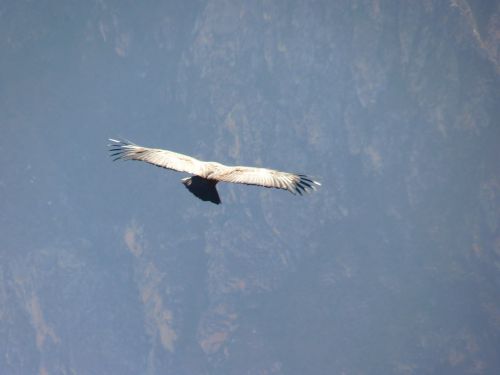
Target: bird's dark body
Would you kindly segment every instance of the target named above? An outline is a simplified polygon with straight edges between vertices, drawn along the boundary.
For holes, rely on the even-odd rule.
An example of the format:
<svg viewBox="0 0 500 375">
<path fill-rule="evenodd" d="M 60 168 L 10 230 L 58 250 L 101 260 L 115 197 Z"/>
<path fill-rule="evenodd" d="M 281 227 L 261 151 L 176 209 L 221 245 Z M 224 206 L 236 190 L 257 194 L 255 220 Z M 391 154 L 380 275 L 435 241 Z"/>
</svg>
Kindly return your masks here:
<svg viewBox="0 0 500 375">
<path fill-rule="evenodd" d="M 200 199 L 204 201 L 209 201 L 216 204 L 220 204 L 221 202 L 220 198 L 216 189 L 217 181 L 207 179 L 197 176 L 194 176 L 182 179 L 182 182 L 189 191 L 193 194 Z"/>
</svg>

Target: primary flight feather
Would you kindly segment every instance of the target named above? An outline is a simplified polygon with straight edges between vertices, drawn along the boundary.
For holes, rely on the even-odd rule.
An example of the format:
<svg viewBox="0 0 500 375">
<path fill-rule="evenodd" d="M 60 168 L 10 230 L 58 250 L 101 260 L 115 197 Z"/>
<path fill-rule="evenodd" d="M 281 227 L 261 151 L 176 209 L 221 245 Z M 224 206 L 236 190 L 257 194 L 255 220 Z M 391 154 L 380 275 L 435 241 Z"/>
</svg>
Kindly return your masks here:
<svg viewBox="0 0 500 375">
<path fill-rule="evenodd" d="M 278 171 L 273 169 L 239 166 L 228 166 L 215 162 L 202 161 L 189 156 L 167 150 L 143 147 L 128 141 L 109 139 L 112 143 L 109 145 L 111 154 L 115 160 L 140 160 L 164 168 L 188 173 L 194 176 L 181 179 L 187 189 L 200 199 L 218 204 L 222 203 L 215 186 L 219 181 L 261 186 L 268 188 L 275 188 L 287 190 L 294 194 L 314 190 L 321 184 L 305 175 Z"/>
</svg>

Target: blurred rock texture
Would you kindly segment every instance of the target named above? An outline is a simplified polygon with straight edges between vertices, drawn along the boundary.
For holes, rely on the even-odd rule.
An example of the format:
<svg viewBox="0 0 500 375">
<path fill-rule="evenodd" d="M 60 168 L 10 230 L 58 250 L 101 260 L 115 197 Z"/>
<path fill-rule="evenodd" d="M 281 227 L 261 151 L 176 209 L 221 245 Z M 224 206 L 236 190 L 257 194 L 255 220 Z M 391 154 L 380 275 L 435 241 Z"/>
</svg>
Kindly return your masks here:
<svg viewBox="0 0 500 375">
<path fill-rule="evenodd" d="M 239 1 L 34 1 L 19 0 L 0 3 L 0 295 L 0 366 L 2 374 L 347 374 L 500 374 L 500 2 L 479 0 Z M 223 204 L 218 207 L 195 199 L 180 184 L 181 175 L 137 163 L 111 163 L 106 152 L 106 138 L 122 136 L 144 145 L 165 148 L 224 163 L 264 166 L 310 174 L 324 183 L 317 193 L 304 197 L 254 187 L 223 185 L 219 188 Z"/>
</svg>

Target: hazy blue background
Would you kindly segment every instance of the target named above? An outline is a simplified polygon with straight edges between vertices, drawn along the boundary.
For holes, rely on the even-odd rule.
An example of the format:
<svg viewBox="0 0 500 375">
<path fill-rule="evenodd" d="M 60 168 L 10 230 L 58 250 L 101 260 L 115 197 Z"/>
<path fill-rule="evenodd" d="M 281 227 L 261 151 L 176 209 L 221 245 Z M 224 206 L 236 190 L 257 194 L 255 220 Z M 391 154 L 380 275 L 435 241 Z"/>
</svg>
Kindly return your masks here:
<svg viewBox="0 0 500 375">
<path fill-rule="evenodd" d="M 500 7 L 499 2 L 474 0 L 377 1 L 218 1 L 47 1 L 4 0 L 0 2 L 0 370 L 1 374 L 264 374 L 500 374 Z M 198 200 L 179 183 L 182 175 L 139 163 L 112 163 L 107 154 L 107 138 L 122 136 L 144 146 L 161 147 L 228 164 L 260 165 L 309 174 L 324 183 L 318 192 L 301 198 L 282 191 L 227 184 L 218 187 L 223 204 L 218 206 Z"/>
</svg>

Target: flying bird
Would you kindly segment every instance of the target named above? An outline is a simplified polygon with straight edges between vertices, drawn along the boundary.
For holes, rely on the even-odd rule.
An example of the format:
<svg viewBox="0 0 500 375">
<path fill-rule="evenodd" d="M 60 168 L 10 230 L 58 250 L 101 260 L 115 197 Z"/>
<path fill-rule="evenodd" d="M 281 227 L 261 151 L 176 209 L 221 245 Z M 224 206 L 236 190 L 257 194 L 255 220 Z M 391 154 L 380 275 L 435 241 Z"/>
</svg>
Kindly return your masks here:
<svg viewBox="0 0 500 375">
<path fill-rule="evenodd" d="M 283 189 L 295 194 L 301 194 L 310 190 L 316 190 L 316 186 L 322 185 L 305 175 L 283 172 L 271 169 L 242 166 L 227 166 L 217 162 L 210 162 L 202 161 L 186 155 L 166 150 L 139 146 L 129 141 L 109 139 L 112 143 L 108 145 L 114 161 L 119 160 L 140 160 L 164 168 L 187 173 L 193 175 L 180 180 L 189 191 L 201 200 L 220 204 L 221 200 L 215 186 L 219 182 L 226 182 L 253 185 L 269 188 Z"/>
</svg>

